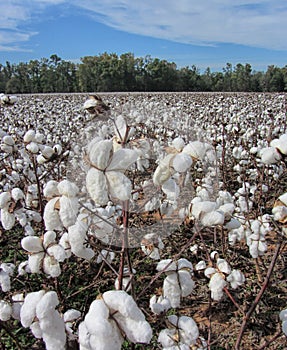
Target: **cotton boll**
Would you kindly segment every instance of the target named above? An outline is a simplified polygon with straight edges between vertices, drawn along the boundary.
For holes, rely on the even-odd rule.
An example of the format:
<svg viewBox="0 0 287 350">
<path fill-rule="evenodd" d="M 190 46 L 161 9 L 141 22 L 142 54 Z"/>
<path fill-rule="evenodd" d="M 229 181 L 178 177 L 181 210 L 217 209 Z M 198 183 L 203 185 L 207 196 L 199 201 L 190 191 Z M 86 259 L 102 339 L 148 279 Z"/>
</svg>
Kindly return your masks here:
<svg viewBox="0 0 287 350">
<path fill-rule="evenodd" d="M 109 200 L 108 193 L 108 186 L 106 178 L 102 172 L 94 168 L 90 168 L 86 176 L 86 186 L 90 196 L 97 204 L 101 205 L 105 205 L 107 204 Z"/>
<path fill-rule="evenodd" d="M 54 207 L 56 207 L 59 200 L 59 197 L 55 197 L 48 201 L 48 202 L 45 207 L 44 212 L 43 219 L 44 217 L 45 226 L 46 230 L 50 231 L 57 230 L 62 230 L 63 226 L 61 221 L 60 218 L 59 211 Z"/>
<path fill-rule="evenodd" d="M 208 227 L 219 225 L 223 225 L 225 220 L 224 213 L 220 211 L 214 211 L 206 213 L 205 213 L 200 220 L 202 225 Z"/>
<path fill-rule="evenodd" d="M 172 315 L 168 317 L 169 322 L 170 322 L 175 326 L 179 328 L 180 335 L 179 339 L 181 339 L 181 342 L 188 345 L 192 345 L 195 344 L 199 336 L 199 331 L 196 323 L 191 317 L 183 316 L 179 317 L 174 315 Z"/>
<path fill-rule="evenodd" d="M 158 315 L 169 310 L 171 307 L 169 299 L 161 296 L 160 295 L 157 299 L 156 295 L 153 295 L 150 299 L 149 305 L 152 312 Z"/>
<path fill-rule="evenodd" d="M 99 169 L 102 170 L 106 169 L 109 163 L 111 157 L 113 153 L 112 151 L 113 145 L 112 141 L 106 140 L 101 140 L 95 139 L 97 140 L 92 140 L 88 146 L 88 156 L 91 163 Z"/>
<path fill-rule="evenodd" d="M 64 180 L 59 183 L 58 182 L 57 188 L 61 196 L 62 195 L 68 197 L 74 197 L 78 194 L 79 190 L 78 186 L 72 182 L 71 182 L 67 180 Z"/>
<path fill-rule="evenodd" d="M 87 247 L 84 245 L 85 241 L 87 238 L 87 225 L 79 220 L 77 220 L 76 224 L 68 228 L 68 237 L 71 248 L 71 250 L 76 256 L 89 260 L 93 258 L 95 254 L 93 250 L 91 248 Z"/>
<path fill-rule="evenodd" d="M 22 248 L 29 252 L 38 253 L 43 251 L 43 242 L 41 238 L 36 236 L 27 236 L 29 237 L 25 237 L 21 240 L 21 244 Z"/>
<path fill-rule="evenodd" d="M 278 198 L 286 207 L 287 205 L 287 192 L 282 195 L 278 197 L 280 198 Z"/>
<path fill-rule="evenodd" d="M 162 184 L 162 191 L 166 194 L 167 198 L 167 200 L 176 201 L 180 193 L 180 189 L 176 182 L 172 179 L 170 178 Z"/>
<path fill-rule="evenodd" d="M 43 150 L 42 148 L 42 153 L 43 157 L 47 160 L 51 158 L 54 152 L 53 148 L 49 146 L 44 146 Z"/>
<path fill-rule="evenodd" d="M 138 157 L 138 153 L 134 150 L 128 149 L 119 149 L 118 151 L 114 152 L 112 159 L 107 168 L 108 171 L 123 171 L 129 168 L 136 161 Z"/>
<path fill-rule="evenodd" d="M 37 143 L 33 142 L 32 142 L 26 145 L 26 147 L 27 151 L 32 152 L 30 153 L 37 154 L 39 151 L 39 147 Z"/>
<path fill-rule="evenodd" d="M 261 161 L 265 164 L 273 164 L 277 162 L 281 159 L 281 157 L 277 150 L 273 147 L 268 147 L 266 148 L 265 148 L 260 151 Z"/>
<path fill-rule="evenodd" d="M 37 292 L 32 292 L 27 294 L 24 300 L 24 304 L 22 306 L 20 314 L 21 320 L 21 324 L 25 327 L 29 327 L 32 323 L 36 315 L 36 307 L 38 303 L 41 299 L 44 296 L 45 292 L 44 290 L 41 290 Z"/>
<path fill-rule="evenodd" d="M 189 271 L 183 270 L 179 271 L 178 272 L 178 278 L 181 290 L 181 296 L 184 297 L 185 297 L 191 294 L 195 286 L 195 282 L 192 279 Z"/>
<path fill-rule="evenodd" d="M 229 265 L 225 259 L 218 258 L 216 264 L 219 271 L 226 274 L 230 274 L 231 270 L 230 266 Z"/>
<path fill-rule="evenodd" d="M 45 185 L 43 191 L 43 193 L 46 198 L 50 198 L 55 197 L 60 195 L 59 191 L 57 185 L 58 187 L 58 182 L 53 180 L 49 180 Z"/>
<path fill-rule="evenodd" d="M 32 273 L 40 273 L 42 266 L 42 262 L 45 255 L 44 251 L 43 252 L 37 253 L 30 255 L 29 254 L 28 261 L 29 268 L 31 272 Z"/>
<path fill-rule="evenodd" d="M 120 350 L 123 342 L 123 339 L 120 332 L 115 323 L 110 317 L 110 313 L 108 308 L 103 300 L 94 300 L 90 306 L 89 312 L 86 315 L 84 321 L 80 324 L 79 329 L 79 342 L 82 347 L 80 348 L 86 347 L 87 349 L 96 350 L 98 349 L 107 350 L 111 349 Z"/>
<path fill-rule="evenodd" d="M 158 263 L 156 268 L 158 272 L 159 271 L 176 271 L 177 267 L 175 262 L 170 259 L 166 259 L 162 260 Z"/>
<path fill-rule="evenodd" d="M 14 227 L 15 223 L 15 218 L 14 214 L 9 212 L 8 209 L 4 208 L 0 210 L 0 220 L 5 231 L 6 230 L 10 230 Z"/>
<path fill-rule="evenodd" d="M 41 329 L 40 324 L 38 321 L 36 321 L 31 324 L 30 329 L 35 338 L 40 339 L 43 337 L 43 333 Z"/>
<path fill-rule="evenodd" d="M 131 182 L 128 177 L 127 177 L 123 174 L 117 171 L 110 171 L 106 173 L 106 177 L 109 185 L 109 192 L 112 197 L 124 201 L 130 199 L 131 195 L 132 186 Z"/>
<path fill-rule="evenodd" d="M 2 192 L 0 195 L 0 209 L 2 209 L 6 208 L 9 204 L 9 203 L 11 200 L 11 194 L 8 192 Z"/>
<path fill-rule="evenodd" d="M 103 298 L 117 322 L 125 333 L 129 340 L 134 343 L 149 343 L 152 337 L 152 330 L 149 324 L 145 319 L 145 317 L 141 310 L 140 310 L 132 297 L 123 291 L 108 291 L 103 294 Z"/>
<path fill-rule="evenodd" d="M 16 202 L 25 198 L 25 196 L 23 192 L 20 188 L 13 188 L 11 192 L 11 196 L 15 202 Z"/>
<path fill-rule="evenodd" d="M 181 173 L 185 172 L 189 169 L 192 164 L 192 158 L 188 155 L 184 153 L 180 153 L 176 155 L 175 155 L 172 161 L 172 165 L 175 171 Z"/>
<path fill-rule="evenodd" d="M 177 308 L 180 307 L 181 295 L 181 289 L 179 284 L 178 283 L 178 277 L 177 273 L 171 273 L 164 279 L 163 286 L 163 293 L 164 297 L 169 299 L 170 303 L 173 308 Z"/>
<path fill-rule="evenodd" d="M 181 151 L 185 144 L 184 140 L 180 137 L 178 137 L 174 139 L 173 140 L 171 144 L 171 146 L 175 148 L 176 150 Z"/>
<path fill-rule="evenodd" d="M 204 201 L 202 202 L 197 202 L 196 204 L 194 203 L 192 207 L 192 215 L 197 219 L 199 219 L 201 214 L 211 212 L 215 210 L 217 205 L 216 204 L 215 202 L 209 201 Z"/>
<path fill-rule="evenodd" d="M 11 305 L 7 302 L 3 300 L 0 300 L 0 320 L 3 321 L 8 321 L 11 317 L 12 313 L 12 309 Z"/>
<path fill-rule="evenodd" d="M 41 154 L 39 154 L 36 159 L 37 159 L 37 163 L 41 165 L 47 162 L 47 159 Z"/>
<path fill-rule="evenodd" d="M 23 138 L 23 140 L 25 143 L 29 143 L 33 141 L 34 141 L 35 137 L 35 131 L 31 129 L 32 130 L 28 130 L 25 134 Z"/>
<path fill-rule="evenodd" d="M 77 218 L 79 207 L 78 199 L 73 197 L 67 197 L 63 195 L 64 196 L 61 196 L 59 200 L 60 204 L 60 208 L 59 213 L 60 219 L 65 228 L 67 228 L 75 224 Z"/>
<path fill-rule="evenodd" d="M 223 277 L 222 274 L 218 273 L 216 273 L 212 275 L 209 283 L 209 287 L 211 291 L 211 298 L 214 300 L 218 301 L 222 298 L 224 293 L 223 290 L 227 285 L 227 283 Z"/>
<path fill-rule="evenodd" d="M 245 281 L 245 278 L 243 274 L 240 270 L 232 270 L 228 277 L 225 279 L 230 283 L 232 288 L 235 289 L 242 285 Z"/>
</svg>

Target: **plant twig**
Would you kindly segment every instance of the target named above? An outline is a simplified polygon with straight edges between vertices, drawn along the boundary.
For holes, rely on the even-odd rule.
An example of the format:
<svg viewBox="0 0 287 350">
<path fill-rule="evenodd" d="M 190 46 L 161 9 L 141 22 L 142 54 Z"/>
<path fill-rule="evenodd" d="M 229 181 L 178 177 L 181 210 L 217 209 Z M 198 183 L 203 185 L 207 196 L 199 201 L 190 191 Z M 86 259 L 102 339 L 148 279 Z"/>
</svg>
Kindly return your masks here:
<svg viewBox="0 0 287 350">
<path fill-rule="evenodd" d="M 282 242 L 278 242 L 273 257 L 268 269 L 265 279 L 261 288 L 255 299 L 245 316 L 241 325 L 241 326 L 236 342 L 235 346 L 235 350 L 239 350 L 240 349 L 240 345 L 247 325 L 254 311 L 261 299 L 264 294 L 265 291 L 268 286 L 273 271 L 279 254 L 281 248 Z"/>
</svg>

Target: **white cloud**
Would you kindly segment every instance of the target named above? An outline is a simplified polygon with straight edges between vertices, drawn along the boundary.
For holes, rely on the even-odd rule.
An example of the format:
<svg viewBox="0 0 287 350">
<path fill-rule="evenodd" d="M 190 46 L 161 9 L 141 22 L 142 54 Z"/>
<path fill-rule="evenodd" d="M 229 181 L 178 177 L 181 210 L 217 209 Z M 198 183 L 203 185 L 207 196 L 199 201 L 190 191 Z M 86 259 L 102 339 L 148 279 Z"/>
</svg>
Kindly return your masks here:
<svg viewBox="0 0 287 350">
<path fill-rule="evenodd" d="M 232 43 L 272 49 L 287 49 L 286 33 L 287 29 L 287 7 L 286 0 L 221 0 L 217 1 L 211 0 L 200 1 L 196 0 L 148 0 L 144 1 L 124 0 L 119 1 L 109 0 L 81 0 L 80 6 L 92 12 L 96 19 L 114 28 L 133 33 L 180 42 L 204 45 L 220 43 Z"/>
<path fill-rule="evenodd" d="M 148 0 L 142 1 L 128 0 L 26 0 L 6 0 L 6 4 L 0 4 L 0 29 L 9 29 L 23 36 L 23 40 L 27 41 L 34 33 L 24 32 L 18 29 L 36 15 L 40 16 L 42 11 L 48 6 L 56 5 L 65 3 L 82 9 L 96 20 L 116 29 L 132 33 L 184 43 L 189 43 L 199 45 L 215 45 L 219 43 L 231 43 L 271 49 L 278 49 L 287 50 L 286 34 L 287 30 L 287 5 L 286 0 L 204 0 Z M 16 37 L 7 32 L 9 40 L 4 43 L 12 48 L 20 43 L 21 37 Z M 3 40 L 0 36 L 0 45 L 4 44 Z"/>
</svg>

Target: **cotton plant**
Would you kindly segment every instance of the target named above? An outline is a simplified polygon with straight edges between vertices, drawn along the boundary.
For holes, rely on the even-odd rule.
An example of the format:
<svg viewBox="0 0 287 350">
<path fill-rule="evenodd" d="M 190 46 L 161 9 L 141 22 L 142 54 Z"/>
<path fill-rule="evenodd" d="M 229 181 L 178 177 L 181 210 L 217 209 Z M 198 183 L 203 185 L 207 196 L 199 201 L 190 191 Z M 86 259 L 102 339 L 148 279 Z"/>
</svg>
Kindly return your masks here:
<svg viewBox="0 0 287 350">
<path fill-rule="evenodd" d="M 203 338 L 199 336 L 199 330 L 197 325 L 193 318 L 187 316 L 183 316 L 169 315 L 167 322 L 168 328 L 161 330 L 158 337 L 158 341 L 161 345 L 163 350 L 170 350 L 183 349 L 181 350 L 195 349 L 200 350 L 207 349 L 207 343 Z"/>
<path fill-rule="evenodd" d="M 220 301 L 224 295 L 224 291 L 230 283 L 231 289 L 236 289 L 241 286 L 245 282 L 245 278 L 242 272 L 236 269 L 232 269 L 227 260 L 220 258 L 218 252 L 214 251 L 210 254 L 212 265 L 208 265 L 203 261 L 198 262 L 196 266 L 197 271 L 203 270 L 205 275 L 209 280 L 209 288 L 211 292 L 211 298 L 216 301 Z"/>
<path fill-rule="evenodd" d="M 64 247 L 57 242 L 57 234 L 53 231 L 47 231 L 42 237 L 34 236 L 30 236 L 24 237 L 21 241 L 21 245 L 24 250 L 28 252 L 29 255 L 28 260 L 28 265 L 30 273 L 39 273 L 43 271 L 46 274 L 51 277 L 58 277 L 61 273 L 60 262 L 63 262 L 67 257 L 67 255 Z"/>
<path fill-rule="evenodd" d="M 85 317 L 83 322 L 80 323 L 78 332 L 79 336 L 80 350 L 96 350 L 100 349 L 104 350 L 108 350 L 112 349 L 116 350 L 121 348 L 125 338 L 133 343 L 142 343 L 147 344 L 151 341 L 152 335 L 152 330 L 144 315 L 132 297 L 124 291 L 107 291 L 98 299 L 93 301 Z"/>
<path fill-rule="evenodd" d="M 179 260 L 175 261 L 171 259 L 167 259 L 159 261 L 156 268 L 159 271 L 163 271 L 166 275 L 163 284 L 163 297 L 168 298 L 170 302 L 171 307 L 176 308 L 180 307 L 181 299 L 188 296 L 194 291 L 195 283 L 192 278 L 193 274 L 193 267 L 191 262 L 184 258 L 180 258 Z"/>
<path fill-rule="evenodd" d="M 59 303 L 58 297 L 55 291 L 50 291 L 40 290 L 40 291 L 28 293 L 25 298 L 20 313 L 20 317 L 21 323 L 25 328 L 29 327 L 34 336 L 39 339 L 43 339 L 47 350 L 52 350 L 56 349 L 63 350 L 66 348 L 66 338 L 65 323 L 63 318 L 57 310 L 56 308 Z"/>
<path fill-rule="evenodd" d="M 171 306 L 170 302 L 168 298 L 161 295 L 157 297 L 158 296 L 154 295 L 150 298 L 149 305 L 149 306 L 151 310 L 154 314 L 159 315 L 166 313 L 171 307 Z"/>
</svg>

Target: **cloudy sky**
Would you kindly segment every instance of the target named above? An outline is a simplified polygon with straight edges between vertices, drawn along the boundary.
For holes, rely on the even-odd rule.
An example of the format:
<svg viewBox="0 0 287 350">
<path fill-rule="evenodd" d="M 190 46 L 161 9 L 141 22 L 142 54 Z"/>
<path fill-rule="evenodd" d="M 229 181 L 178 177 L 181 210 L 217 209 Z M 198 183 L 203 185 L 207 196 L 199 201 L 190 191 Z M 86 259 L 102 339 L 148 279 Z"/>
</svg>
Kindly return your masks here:
<svg viewBox="0 0 287 350">
<path fill-rule="evenodd" d="M 220 70 L 228 63 L 250 63 L 255 70 L 264 70 L 272 64 L 282 67 L 287 64 L 287 0 L 118 0 L 0 0 L 0 63 L 5 64 L 6 60 L 12 63 L 27 62 L 32 59 L 48 58 L 55 53 L 63 59 L 79 61 L 82 56 L 98 55 L 104 52 L 121 54 L 131 52 L 138 56 L 148 55 L 175 62 L 179 67 L 195 65 L 202 70 L 208 67 L 214 70 Z"/>
</svg>

